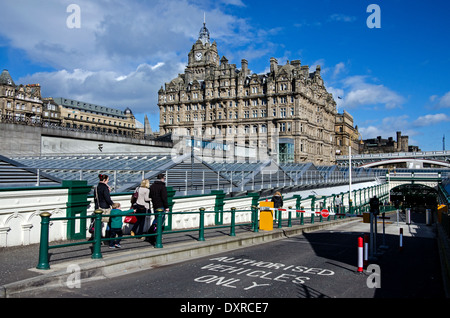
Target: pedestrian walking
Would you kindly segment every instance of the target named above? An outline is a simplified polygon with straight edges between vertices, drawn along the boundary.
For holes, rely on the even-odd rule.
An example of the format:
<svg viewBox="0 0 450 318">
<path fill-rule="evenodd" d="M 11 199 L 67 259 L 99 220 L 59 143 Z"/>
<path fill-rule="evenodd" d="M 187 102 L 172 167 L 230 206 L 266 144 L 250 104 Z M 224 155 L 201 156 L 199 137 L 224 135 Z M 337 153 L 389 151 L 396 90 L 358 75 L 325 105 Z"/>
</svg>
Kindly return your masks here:
<svg viewBox="0 0 450 318">
<path fill-rule="evenodd" d="M 342 204 L 342 200 L 340 198 L 338 194 L 335 199 L 335 208 L 337 209 L 337 213 L 340 213 L 341 211 Z"/>
<path fill-rule="evenodd" d="M 165 181 L 165 174 L 161 173 L 157 175 L 157 179 L 150 187 L 150 195 L 152 203 L 153 210 L 155 214 L 155 217 L 149 230 L 149 234 L 155 234 L 157 227 L 157 211 L 161 208 L 164 212 L 168 212 L 169 210 L 167 191 Z M 150 242 L 153 246 L 155 243 L 155 236 L 150 236 L 149 239 Z M 164 223 L 165 213 L 163 213 L 162 218 L 162 222 L 161 226 L 163 227 Z"/>
<path fill-rule="evenodd" d="M 278 190 L 273 196 L 271 200 L 273 203 L 274 201 L 274 208 L 282 208 L 283 206 L 283 199 L 281 194 Z"/>
<path fill-rule="evenodd" d="M 111 212 L 110 213 L 110 228 L 109 235 L 110 233 L 110 238 L 114 238 L 118 237 L 117 239 L 109 241 L 109 247 L 112 248 L 119 248 L 121 247 L 120 242 L 123 235 L 123 229 L 122 231 L 123 223 L 123 214 L 129 214 L 134 213 L 134 209 L 132 209 L 125 211 L 123 211 L 119 208 L 121 207 L 120 203 L 113 203 Z"/>
<path fill-rule="evenodd" d="M 98 184 L 94 190 L 94 196 L 95 210 L 99 209 L 103 211 L 102 216 L 102 237 L 107 237 L 108 226 L 109 222 L 109 216 L 113 202 L 110 195 L 111 188 L 108 184 L 109 180 L 109 176 L 104 174 L 98 174 L 99 180 Z"/>
<path fill-rule="evenodd" d="M 136 202 L 133 207 L 137 210 L 135 214 L 137 221 L 133 226 L 131 230 L 131 236 L 139 235 L 143 234 L 146 217 L 145 213 L 149 213 L 150 209 L 150 197 L 149 180 L 147 179 L 143 179 L 139 187 L 134 190 L 138 195 Z M 144 239 L 144 237 L 141 238 Z"/>
</svg>

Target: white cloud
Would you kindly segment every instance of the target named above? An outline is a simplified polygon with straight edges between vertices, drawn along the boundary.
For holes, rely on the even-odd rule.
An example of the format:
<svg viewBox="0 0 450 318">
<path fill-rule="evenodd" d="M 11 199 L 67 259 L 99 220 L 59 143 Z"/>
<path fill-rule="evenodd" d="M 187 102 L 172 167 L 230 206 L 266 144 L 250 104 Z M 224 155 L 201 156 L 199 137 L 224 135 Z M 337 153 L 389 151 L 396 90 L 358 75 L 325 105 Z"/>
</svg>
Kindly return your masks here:
<svg viewBox="0 0 450 318">
<path fill-rule="evenodd" d="M 352 76 L 343 80 L 343 88 L 346 93 L 344 98 L 343 105 L 348 109 L 355 108 L 362 106 L 374 106 L 382 104 L 387 109 L 400 108 L 406 99 L 394 91 L 381 84 L 367 83 L 368 77 L 366 76 Z"/>
<path fill-rule="evenodd" d="M 363 139 L 367 139 L 374 138 L 380 136 L 385 139 L 391 137 L 395 137 L 397 131 L 401 131 L 402 135 L 406 135 L 411 136 L 417 135 L 417 133 L 413 128 L 412 130 L 410 119 L 408 115 L 401 115 L 399 116 L 392 116 L 386 117 L 381 120 L 377 120 L 375 124 L 371 123 L 367 126 L 361 125 L 358 130 L 361 134 Z"/>
<path fill-rule="evenodd" d="M 439 99 L 439 101 L 438 105 L 441 107 L 447 108 L 450 107 L 450 91 L 448 92 L 444 95 L 444 96 Z"/>
<path fill-rule="evenodd" d="M 429 114 L 421 116 L 414 120 L 410 119 L 409 115 L 392 116 L 386 117 L 381 120 L 377 120 L 372 122 L 367 122 L 360 125 L 358 129 L 361 134 L 363 139 L 375 138 L 379 136 L 385 139 L 391 137 L 395 137 L 397 131 L 401 131 L 403 136 L 410 136 L 409 140 L 410 144 L 415 144 L 418 142 L 411 137 L 423 135 L 425 131 L 432 129 L 438 125 L 446 122 L 450 122 L 450 116 L 446 114 L 441 113 L 437 114 Z"/>
<path fill-rule="evenodd" d="M 414 121 L 413 125 L 417 127 L 429 126 L 441 123 L 450 121 L 450 116 L 447 116 L 449 115 L 442 113 L 438 113 L 440 114 L 433 114 L 435 115 L 430 114 L 423 116 L 421 116 Z"/>
<path fill-rule="evenodd" d="M 184 64 L 172 64 L 158 63 L 155 65 L 141 64 L 133 71 L 126 74 L 122 74 L 115 71 L 98 71 L 94 72 L 78 69 L 71 71 L 65 70 L 43 73 L 37 73 L 20 79 L 21 82 L 33 83 L 37 83 L 41 84 L 42 96 L 63 97 L 74 99 L 124 110 L 126 107 L 130 107 L 134 113 L 157 113 L 157 93 L 160 87 L 170 79 L 175 78 L 179 72 L 184 71 Z"/>
<path fill-rule="evenodd" d="M 329 21 L 346 22 L 352 22 L 356 21 L 356 17 L 352 16 L 350 16 L 342 14 L 332 14 L 329 19 L 331 20 Z"/>
<path fill-rule="evenodd" d="M 343 62 L 339 62 L 341 63 L 336 64 L 333 71 L 333 77 L 335 77 L 342 73 L 342 72 L 345 71 L 345 67 L 346 68 L 344 63 Z"/>
<path fill-rule="evenodd" d="M 450 91 L 441 96 L 437 95 L 436 94 L 429 97 L 430 104 L 431 108 L 437 109 L 444 108 L 450 108 Z"/>
<path fill-rule="evenodd" d="M 246 5 L 240 0 L 222 0 L 221 2 L 228 5 L 232 5 L 240 7 L 246 7 Z"/>
<path fill-rule="evenodd" d="M 157 93 L 161 86 L 183 73 L 187 60 L 187 54 L 197 38 L 203 22 L 203 15 L 206 11 L 207 26 L 211 31 L 212 40 L 220 39 L 219 54 L 223 55 L 220 49 L 230 43 L 243 47 L 254 41 L 265 43 L 262 39 L 280 30 L 260 31 L 249 26 L 247 21 L 223 12 L 220 8 L 224 5 L 245 6 L 241 0 L 227 0 L 217 3 L 212 1 L 162 0 L 143 1 L 137 0 L 124 1 L 114 0 L 79 0 L 75 2 L 81 9 L 81 24 L 79 29 L 67 27 L 66 21 L 70 14 L 66 10 L 71 1 L 62 0 L 50 0 L 43 2 L 24 0 L 18 0 L 14 2 L 2 2 L 2 19 L 0 19 L 0 38 L 4 39 L 10 47 L 24 52 L 32 63 L 39 63 L 55 71 L 35 73 L 16 80 L 17 83 L 41 83 L 43 97 L 65 97 L 122 109 L 129 106 L 134 113 L 159 113 L 157 106 Z M 10 69 L 11 74 L 14 78 L 14 70 Z"/>
<path fill-rule="evenodd" d="M 231 0 L 220 3 L 182 0 L 123 1 L 113 0 L 77 0 L 76 4 L 80 7 L 81 28 L 67 28 L 66 21 L 71 14 L 66 11 L 70 2 L 63 0 L 51 0 L 43 2 L 24 0 L 18 0 L 14 2 L 2 2 L 2 19 L 0 19 L 0 35 L 8 40 L 10 46 L 24 51 L 33 62 L 43 63 L 56 69 L 65 69 L 72 70 L 77 68 L 94 71 L 111 70 L 124 72 L 133 70 L 137 63 L 152 63 L 171 60 L 186 61 L 186 54 L 197 38 L 203 21 L 203 14 L 206 13 L 208 27 L 214 30 L 214 39 L 220 38 L 221 42 L 245 44 L 255 40 L 262 42 L 262 38 L 275 31 L 271 30 L 264 32 L 250 27 L 245 19 L 239 19 L 220 10 L 220 5 L 227 4 L 238 6 L 244 6 L 241 0 Z M 208 7 L 205 13 L 204 6 Z"/>
</svg>

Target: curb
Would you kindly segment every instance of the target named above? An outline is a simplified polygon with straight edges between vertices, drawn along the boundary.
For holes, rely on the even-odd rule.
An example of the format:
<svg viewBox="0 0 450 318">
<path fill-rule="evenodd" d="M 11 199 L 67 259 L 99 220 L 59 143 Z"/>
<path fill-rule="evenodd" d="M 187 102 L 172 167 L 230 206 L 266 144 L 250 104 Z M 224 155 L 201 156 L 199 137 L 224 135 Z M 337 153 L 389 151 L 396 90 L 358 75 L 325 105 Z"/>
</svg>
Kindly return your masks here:
<svg viewBox="0 0 450 318">
<path fill-rule="evenodd" d="M 319 223 L 274 229 L 270 231 L 244 233 L 234 237 L 225 236 L 204 241 L 182 243 L 160 249 L 143 249 L 139 251 L 124 251 L 113 255 L 109 255 L 97 260 L 88 258 L 52 265 L 50 270 L 29 269 L 43 274 L 39 276 L 0 286 L 0 298 L 13 297 L 21 292 L 34 291 L 40 288 L 52 288 L 56 287 L 73 288 L 72 284 L 75 278 L 81 282 L 103 279 L 127 274 L 138 271 L 151 269 L 155 267 L 203 257 L 224 252 L 266 243 L 292 236 L 328 228 L 345 223 L 358 222 L 362 219 L 353 217 Z"/>
</svg>

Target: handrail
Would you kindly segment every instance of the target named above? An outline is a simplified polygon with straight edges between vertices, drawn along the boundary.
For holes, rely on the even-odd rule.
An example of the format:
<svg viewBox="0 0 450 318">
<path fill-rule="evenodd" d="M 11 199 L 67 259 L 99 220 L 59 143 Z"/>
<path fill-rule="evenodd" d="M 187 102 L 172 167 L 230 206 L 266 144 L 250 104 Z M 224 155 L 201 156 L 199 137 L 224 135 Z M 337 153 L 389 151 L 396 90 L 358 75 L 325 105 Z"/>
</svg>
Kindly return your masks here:
<svg viewBox="0 0 450 318">
<path fill-rule="evenodd" d="M 103 210 L 98 209 L 94 211 L 94 219 L 95 225 L 93 239 L 88 241 L 61 244 L 57 245 L 49 246 L 49 229 L 50 221 L 58 221 L 93 218 L 93 216 L 78 216 L 50 218 L 52 213 L 46 212 L 41 213 L 41 235 L 39 253 L 39 260 L 36 268 L 44 270 L 50 269 L 48 253 L 50 249 L 89 244 L 93 245 L 91 259 L 98 259 L 102 258 L 101 249 L 101 242 L 113 240 L 116 238 L 101 238 L 101 223 Z M 217 211 L 207 211 L 203 208 L 199 208 L 199 212 L 166 212 L 159 208 L 156 213 L 142 213 L 141 216 L 155 216 L 157 220 L 157 234 L 147 234 L 131 236 L 122 236 L 121 239 L 156 236 L 155 248 L 162 248 L 163 218 L 163 214 L 190 214 L 199 213 L 200 220 L 198 229 L 189 229 L 172 231 L 165 231 L 165 234 L 178 233 L 194 231 L 199 231 L 199 241 L 205 241 L 204 232 L 205 228 L 204 221 L 204 217 L 205 213 L 217 213 Z M 237 210 L 233 208 L 229 211 L 220 211 L 231 213 L 231 221 L 230 225 L 214 226 L 208 226 L 207 229 L 230 228 L 230 236 L 235 236 L 235 216 L 236 212 L 252 212 L 252 221 L 249 223 L 239 223 L 239 226 L 251 224 L 253 229 L 255 228 L 255 206 L 250 210 Z M 123 217 L 131 214 L 115 214 L 114 217 Z"/>
<path fill-rule="evenodd" d="M 102 258 L 101 249 L 101 242 L 113 240 L 116 238 L 101 238 L 102 209 L 94 210 L 94 216 L 81 216 L 59 217 L 51 218 L 51 213 L 47 212 L 41 213 L 41 234 L 38 264 L 36 268 L 45 270 L 50 268 L 48 253 L 49 249 L 88 244 L 93 245 L 91 258 L 98 259 Z M 199 214 L 199 224 L 197 228 L 164 231 L 164 235 L 175 233 L 198 231 L 198 241 L 205 241 L 205 229 L 230 228 L 229 236 L 236 236 L 236 226 L 251 225 L 251 231 L 258 232 L 258 206 L 252 205 L 249 210 L 238 210 L 234 207 L 227 211 L 206 211 L 205 208 L 200 208 L 199 211 L 183 212 L 166 212 L 160 208 L 154 213 L 143 213 L 139 215 L 154 216 L 157 220 L 157 229 L 156 234 L 145 234 L 133 236 L 122 236 L 121 239 L 156 236 L 155 248 L 162 248 L 163 220 L 163 215 L 188 214 Z M 49 227 L 50 221 L 59 221 L 89 218 L 95 218 L 95 226 L 93 239 L 88 241 L 69 243 L 49 246 Z M 356 205 L 350 200 L 349 205 L 345 206 L 341 205 L 337 211 L 333 201 L 330 206 L 326 204 L 327 200 L 335 196 L 324 196 L 319 200 L 311 196 L 303 199 L 299 197 L 297 203 L 302 210 L 301 201 L 306 199 L 311 205 L 311 210 L 315 211 L 317 202 L 320 209 L 325 208 L 327 205 L 330 212 L 333 209 L 336 213 L 333 219 L 349 216 L 360 216 L 363 212 L 368 211 L 369 202 L 361 201 Z M 223 225 L 207 226 L 204 225 L 205 215 L 209 213 L 230 213 L 230 224 Z M 289 210 L 287 218 L 283 218 L 283 211 L 276 211 L 274 220 L 277 224 L 278 228 L 282 228 L 282 223 L 287 220 L 287 227 L 292 227 L 292 219 L 300 221 L 300 225 L 304 225 L 304 213 L 298 213 L 293 219 Z M 246 212 L 247 213 L 251 212 L 251 221 L 247 223 L 242 223 L 236 224 L 236 213 Z M 311 225 L 315 222 L 314 212 L 311 216 Z M 119 217 L 130 215 L 130 213 L 113 215 Z M 385 208 L 389 210 L 388 206 L 380 205 L 382 213 Z M 325 219 L 319 214 L 319 222 L 323 222 Z M 329 222 L 331 216 L 324 218 Z M 380 194 L 380 199 L 387 194 Z"/>
</svg>

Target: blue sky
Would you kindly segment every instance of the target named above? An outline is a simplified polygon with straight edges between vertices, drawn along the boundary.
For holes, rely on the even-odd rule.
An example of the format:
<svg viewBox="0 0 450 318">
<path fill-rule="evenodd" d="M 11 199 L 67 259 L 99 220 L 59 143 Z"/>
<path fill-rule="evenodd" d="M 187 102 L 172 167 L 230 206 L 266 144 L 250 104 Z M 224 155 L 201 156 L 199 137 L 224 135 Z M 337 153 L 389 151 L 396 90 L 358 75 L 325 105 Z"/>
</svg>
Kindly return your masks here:
<svg viewBox="0 0 450 318">
<path fill-rule="evenodd" d="M 351 114 L 363 138 L 394 137 L 397 130 L 409 136 L 410 144 L 419 146 L 424 151 L 442 150 L 444 134 L 446 138 L 446 150 L 450 150 L 450 18 L 450 2 L 442 0 L 425 1 L 419 0 L 322 0 L 310 1 L 190 0 L 95 0 L 2 1 L 0 25 L 0 69 L 8 69 L 16 84 L 41 83 L 43 97 L 65 97 L 122 109 L 129 107 L 142 123 L 146 113 L 154 131 L 159 129 L 159 113 L 157 106 L 157 92 L 160 87 L 184 71 L 188 53 L 196 39 L 203 22 L 204 12 L 211 38 L 217 42 L 219 53 L 240 68 L 240 60 L 246 58 L 253 73 L 267 73 L 270 57 L 276 57 L 280 65 L 298 59 L 313 70 L 320 64 L 327 89 L 334 95 L 340 114 L 345 110 Z M 380 7 L 381 28 L 369 28 L 366 21 L 373 12 L 366 12 L 371 3 Z M 76 4 L 80 9 L 80 28 L 69 28 L 66 21 L 74 11 L 66 12 L 69 4 Z"/>
</svg>

